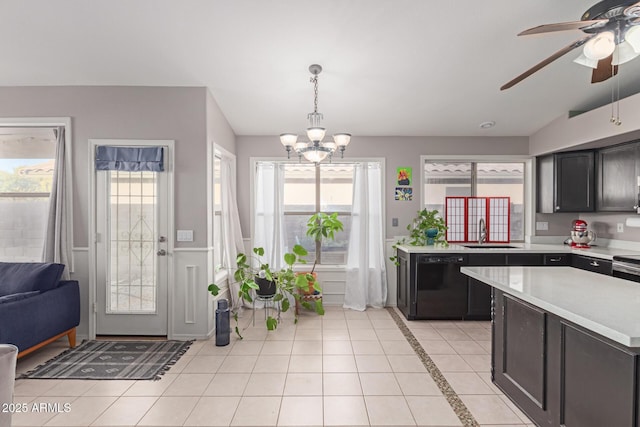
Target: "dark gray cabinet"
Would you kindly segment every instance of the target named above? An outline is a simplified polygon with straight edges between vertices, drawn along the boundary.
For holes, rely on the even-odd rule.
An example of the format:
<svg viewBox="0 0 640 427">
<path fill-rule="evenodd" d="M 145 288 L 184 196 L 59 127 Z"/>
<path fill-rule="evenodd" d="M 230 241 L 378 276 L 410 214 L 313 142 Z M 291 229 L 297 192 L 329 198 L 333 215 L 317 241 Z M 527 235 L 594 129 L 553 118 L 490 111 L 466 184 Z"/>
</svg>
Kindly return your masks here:
<svg viewBox="0 0 640 427">
<path fill-rule="evenodd" d="M 595 157 L 593 151 L 579 151 L 575 152 L 558 153 L 537 158 L 537 212 L 542 213 L 567 212 L 591 212 L 595 210 Z"/>
<path fill-rule="evenodd" d="M 597 150 L 597 211 L 635 212 L 638 204 L 638 177 L 640 173 L 640 142 L 633 142 Z"/>
<path fill-rule="evenodd" d="M 492 330 L 493 339 L 492 380 L 521 409 L 538 425 L 576 427 L 599 427 L 604 426 L 637 427 L 639 403 L 640 374 L 637 368 L 640 357 L 640 348 L 628 348 L 510 295 L 494 289 L 495 315 Z"/>
<path fill-rule="evenodd" d="M 611 275 L 613 274 L 611 261 L 582 255 L 572 254 L 572 267 L 607 275 Z"/>
</svg>

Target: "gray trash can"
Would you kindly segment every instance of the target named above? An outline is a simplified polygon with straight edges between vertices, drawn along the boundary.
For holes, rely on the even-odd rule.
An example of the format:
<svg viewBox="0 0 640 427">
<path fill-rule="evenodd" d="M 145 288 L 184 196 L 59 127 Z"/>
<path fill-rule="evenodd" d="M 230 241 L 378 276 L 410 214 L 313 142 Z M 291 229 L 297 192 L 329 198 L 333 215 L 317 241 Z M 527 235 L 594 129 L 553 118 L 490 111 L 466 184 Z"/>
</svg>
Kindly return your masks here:
<svg viewBox="0 0 640 427">
<path fill-rule="evenodd" d="M 5 407 L 5 404 L 11 404 L 13 401 L 13 396 L 18 348 L 10 344 L 0 344 L 0 408 Z M 0 427 L 11 427 L 11 422 L 12 414 L 10 410 L 6 411 L 0 411 Z"/>
</svg>

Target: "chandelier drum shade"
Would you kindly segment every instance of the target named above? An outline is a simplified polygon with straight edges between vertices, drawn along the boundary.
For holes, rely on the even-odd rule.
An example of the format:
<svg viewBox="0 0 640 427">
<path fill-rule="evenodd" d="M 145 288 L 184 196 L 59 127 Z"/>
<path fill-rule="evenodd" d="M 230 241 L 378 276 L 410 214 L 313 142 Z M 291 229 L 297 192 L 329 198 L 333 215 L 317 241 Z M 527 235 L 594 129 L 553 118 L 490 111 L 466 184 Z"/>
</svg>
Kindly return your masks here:
<svg viewBox="0 0 640 427">
<path fill-rule="evenodd" d="M 292 151 L 296 153 L 300 159 L 303 157 L 307 160 L 317 164 L 321 162 L 328 157 L 331 159 L 336 151 L 339 149 L 342 158 L 345 150 L 351 139 L 351 134 L 345 133 L 337 133 L 333 135 L 333 141 L 324 141 L 326 130 L 321 123 L 323 116 L 318 110 L 318 75 L 322 72 L 322 67 L 317 64 L 313 64 L 308 67 L 312 75 L 310 81 L 314 86 L 314 108 L 313 112 L 308 114 L 309 126 L 306 131 L 306 135 L 309 141 L 298 141 L 298 135 L 294 133 L 284 133 L 280 135 L 280 140 L 287 152 L 288 159 Z"/>
</svg>

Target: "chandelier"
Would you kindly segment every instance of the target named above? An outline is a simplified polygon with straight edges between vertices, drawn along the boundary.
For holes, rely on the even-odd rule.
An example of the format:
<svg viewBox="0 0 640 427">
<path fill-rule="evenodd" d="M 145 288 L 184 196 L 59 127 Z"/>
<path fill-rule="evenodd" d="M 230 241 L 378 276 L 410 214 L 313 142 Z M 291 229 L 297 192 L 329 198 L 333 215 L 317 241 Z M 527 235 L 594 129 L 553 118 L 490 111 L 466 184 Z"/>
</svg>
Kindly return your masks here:
<svg viewBox="0 0 640 427">
<path fill-rule="evenodd" d="M 338 133 L 333 135 L 333 141 L 323 141 L 326 132 L 325 128 L 320 125 L 324 115 L 318 112 L 318 76 L 322 70 L 321 66 L 317 64 L 313 64 L 309 66 L 309 70 L 313 76 L 310 78 L 310 82 L 314 84 L 314 111 L 307 115 L 310 125 L 306 131 L 307 137 L 310 141 L 297 141 L 298 135 L 291 133 L 284 133 L 280 135 L 280 140 L 287 152 L 288 159 L 293 150 L 300 158 L 304 157 L 307 160 L 317 164 L 323 161 L 327 156 L 331 159 L 334 153 L 340 148 L 341 159 L 345 150 L 351 139 L 351 135 L 347 133 Z"/>
</svg>

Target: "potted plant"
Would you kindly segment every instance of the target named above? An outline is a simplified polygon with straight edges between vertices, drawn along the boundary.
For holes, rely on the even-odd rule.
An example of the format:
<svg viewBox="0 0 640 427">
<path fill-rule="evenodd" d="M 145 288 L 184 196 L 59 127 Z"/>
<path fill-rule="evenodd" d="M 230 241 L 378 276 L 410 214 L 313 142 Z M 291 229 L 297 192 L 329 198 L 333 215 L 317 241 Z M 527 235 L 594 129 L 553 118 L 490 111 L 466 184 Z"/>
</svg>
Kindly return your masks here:
<svg viewBox="0 0 640 427">
<path fill-rule="evenodd" d="M 395 250 L 399 244 L 407 244 L 415 246 L 422 246 L 438 244 L 444 245 L 448 245 L 446 238 L 446 233 L 447 227 L 443 219 L 439 214 L 438 210 L 432 210 L 422 209 L 407 228 L 410 233 L 408 239 L 404 238 L 392 245 Z M 397 256 L 395 255 L 389 258 L 397 265 Z"/>
<path fill-rule="evenodd" d="M 302 299 L 301 290 L 307 289 L 311 282 L 315 288 L 315 280 L 312 274 L 295 274 L 294 265 L 307 263 L 304 257 L 309 254 L 306 249 L 299 245 L 295 245 L 290 253 L 285 253 L 283 257 L 285 266 L 278 270 L 274 270 L 266 263 L 262 259 L 265 253 L 264 248 L 260 247 L 253 248 L 253 255 L 249 256 L 242 253 L 238 254 L 236 261 L 237 267 L 233 277 L 240 285 L 238 295 L 241 300 L 252 303 L 254 297 L 253 292 L 267 292 L 267 295 L 273 295 L 273 301 L 281 305 L 281 312 L 287 312 L 290 307 L 290 300 L 295 301 L 304 307 L 313 310 L 320 315 L 324 315 L 324 309 L 321 300 L 316 300 L 313 304 Z M 269 315 L 266 321 L 267 330 L 276 330 L 281 318 L 275 318 Z M 233 312 L 233 317 L 236 322 L 235 331 L 238 337 L 242 338 L 238 325 L 238 312 L 236 307 Z M 215 284 L 210 284 L 208 289 L 214 297 L 219 294 L 220 288 Z M 266 284 L 273 287 L 271 291 L 260 291 L 260 283 Z M 298 317 L 296 312 L 293 322 L 297 322 Z"/>
<path fill-rule="evenodd" d="M 338 213 L 326 214 L 328 213 L 318 212 L 310 217 L 307 223 L 307 230 L 306 235 L 312 238 L 316 242 L 320 242 L 324 239 L 335 240 L 335 232 L 343 231 L 343 224 L 338 218 Z M 319 255 L 316 250 L 316 256 L 311 271 L 303 274 L 311 274 L 314 279 L 313 283 L 309 282 L 308 290 L 304 293 L 309 294 L 320 292 L 316 280 L 315 268 L 318 262 Z"/>
</svg>

